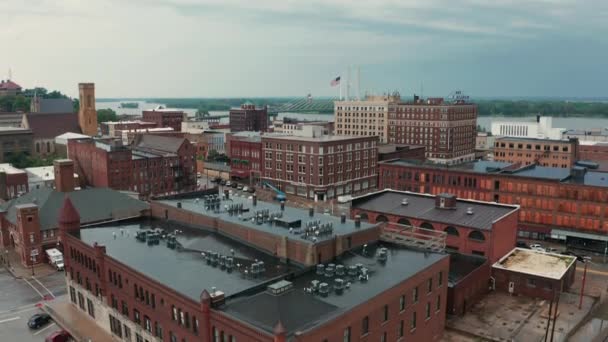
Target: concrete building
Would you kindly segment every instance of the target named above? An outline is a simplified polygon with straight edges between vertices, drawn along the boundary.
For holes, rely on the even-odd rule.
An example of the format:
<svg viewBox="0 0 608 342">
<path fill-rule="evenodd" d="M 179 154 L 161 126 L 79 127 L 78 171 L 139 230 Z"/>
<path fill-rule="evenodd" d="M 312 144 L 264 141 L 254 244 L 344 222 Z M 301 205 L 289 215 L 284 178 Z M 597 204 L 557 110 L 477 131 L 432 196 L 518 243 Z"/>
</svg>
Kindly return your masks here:
<svg viewBox="0 0 608 342">
<path fill-rule="evenodd" d="M 180 246 L 189 246 L 187 251 L 154 245 L 155 238 L 140 243 L 132 236 L 152 230 L 139 229 L 139 224 L 80 229 L 77 209 L 67 199 L 60 216 L 62 241 L 66 257 L 66 278 L 72 304 L 104 330 L 118 339 L 184 341 L 247 341 L 274 342 L 394 340 L 440 341 L 444 329 L 447 288 L 448 256 L 440 253 L 427 252 L 396 246 L 375 244 L 379 231 L 372 225 L 361 223 L 357 229 L 352 221 L 315 214 L 309 219 L 324 222 L 337 219 L 333 233 L 319 235 L 318 242 L 309 236 L 291 234 L 286 225 L 270 227 L 269 223 L 256 224 L 227 213 L 215 213 L 188 199 L 153 201 L 153 216 L 169 220 L 171 225 L 153 221 L 149 228 L 185 231 L 177 239 Z M 284 207 L 284 221 L 294 219 L 301 224 L 301 217 L 308 217 L 306 211 Z M 275 203 L 244 203 L 249 210 L 281 210 Z M 311 270 L 303 269 L 298 260 L 311 259 L 306 265 L 333 262 Z M 200 230 L 212 222 L 217 232 Z M 115 231 L 123 231 L 124 235 L 112 236 Z M 233 202 L 221 200 L 220 206 Z M 334 263 L 336 254 L 343 256 Z M 267 253 L 268 247 L 276 252 Z"/>
<path fill-rule="evenodd" d="M 426 157 L 430 160 L 439 163 L 451 165 L 473 160 L 475 156 L 475 145 L 477 110 L 477 106 L 465 100 L 453 100 L 449 101 L 442 98 L 429 98 L 425 100 L 415 96 L 412 102 L 399 102 L 394 105 L 389 106 L 388 121 L 388 143 L 419 145 L 425 146 Z"/>
<path fill-rule="evenodd" d="M 229 113 L 230 125 L 230 132 L 251 131 L 259 131 L 263 132 L 268 131 L 268 107 L 257 107 L 251 103 L 245 103 L 239 108 L 232 108 Z"/>
<path fill-rule="evenodd" d="M 605 173 L 592 171 L 578 165 L 571 169 L 547 167 L 532 165 L 525 166 L 498 162 L 480 161 L 446 168 L 442 165 L 431 163 L 422 163 L 415 161 L 397 160 L 379 163 L 379 188 L 388 188 L 434 194 L 451 193 L 463 198 L 520 205 L 518 235 L 523 238 L 544 239 L 554 239 L 575 247 L 603 252 L 608 238 L 604 232 L 608 227 L 608 221 L 603 214 L 608 208 L 608 178 Z"/>
<path fill-rule="evenodd" d="M 130 121 L 124 121 L 104 122 L 100 123 L 100 130 L 102 135 L 112 137 L 120 137 L 121 135 L 119 131 L 139 130 L 144 129 L 157 128 L 157 123 L 153 122 L 149 122 L 138 120 L 132 120 Z"/>
<path fill-rule="evenodd" d="M 393 159 L 401 159 L 420 160 L 422 161 L 426 159 L 425 154 L 425 147 L 423 146 L 408 145 L 386 144 L 378 144 L 378 161 L 381 161 Z"/>
<path fill-rule="evenodd" d="M 271 127 L 273 132 L 278 133 L 289 135 L 297 134 L 297 131 L 301 131 L 303 126 L 319 126 L 323 128 L 323 134 L 328 135 L 333 134 L 334 130 L 334 123 L 330 121 L 311 121 L 294 119 L 294 118 L 285 117 L 285 118 L 278 120 L 273 120 Z"/>
<path fill-rule="evenodd" d="M 38 189 L 44 187 L 55 188 L 55 170 L 54 166 L 43 166 L 41 167 L 35 167 L 25 168 L 24 170 L 26 174 L 27 182 L 29 189 Z M 78 190 L 79 188 L 78 184 L 80 184 L 77 173 L 74 173 L 74 179 L 75 189 Z"/>
<path fill-rule="evenodd" d="M 231 178 L 248 179 L 260 179 L 260 169 L 262 162 L 262 141 L 260 132 L 239 132 L 235 133 L 227 134 L 227 141 L 226 145 L 231 168 Z"/>
<path fill-rule="evenodd" d="M 9 79 L 7 80 L 0 80 L 0 97 L 5 96 L 14 96 L 20 94 L 22 90 L 21 86 Z"/>
<path fill-rule="evenodd" d="M 608 128 L 592 128 L 590 129 L 570 129 L 563 131 L 561 139 L 567 140 L 573 138 L 578 138 L 581 143 L 586 142 L 608 142 Z"/>
<path fill-rule="evenodd" d="M 28 185 L 28 177 L 25 171 L 18 169 L 7 163 L 3 163 L 5 164 L 0 164 L 0 202 L 9 200 L 17 197 L 25 193 L 29 190 Z"/>
<path fill-rule="evenodd" d="M 392 95 L 377 96 L 369 95 L 363 100 L 334 101 L 335 125 L 335 133 L 338 135 L 363 136 L 379 136 L 379 143 L 388 143 L 388 115 L 389 107 L 400 101 L 400 94 L 394 94 Z"/>
<path fill-rule="evenodd" d="M 94 83 L 79 83 L 79 104 L 78 123 L 81 133 L 91 136 L 98 136 L 97 114 L 95 108 L 95 87 Z M 67 130 L 54 136 L 71 131 L 73 130 Z"/>
<path fill-rule="evenodd" d="M 181 123 L 186 120 L 186 115 L 183 111 L 175 109 L 166 109 L 161 106 L 153 110 L 144 110 L 142 113 L 142 117 L 143 121 L 148 122 L 154 122 L 158 128 L 171 127 L 174 131 L 179 132 L 181 131 Z"/>
<path fill-rule="evenodd" d="M 0 245 L 7 249 L 14 249 L 21 258 L 21 263 L 25 266 L 45 262 L 44 250 L 50 248 L 56 248 L 59 234 L 58 229 L 59 209 L 67 196 L 82 213 L 78 223 L 87 224 L 97 222 L 111 221 L 134 217 L 148 214 L 149 204 L 132 198 L 125 194 L 105 188 L 93 188 L 74 191 L 74 172 L 73 163 L 68 160 L 57 160 L 54 165 L 56 185 L 55 189 L 45 187 L 34 189 L 19 197 L 11 200 L 1 205 L 0 218 Z"/>
<path fill-rule="evenodd" d="M 117 190 L 134 191 L 145 197 L 157 195 L 193 191 L 196 187 L 196 167 L 194 146 L 185 138 L 177 138 L 154 135 L 143 135 L 138 137 L 132 146 L 126 146 L 119 140 L 81 139 L 68 141 L 68 156 L 75 161 L 76 172 L 79 176 L 82 186 L 107 187 Z"/>
<path fill-rule="evenodd" d="M 556 299 L 561 292 L 565 292 L 571 287 L 575 280 L 576 272 L 576 257 L 537 251 L 529 249 L 516 248 L 496 262 L 492 268 L 492 274 L 495 280 L 495 285 L 496 289 L 515 295 L 521 295 L 539 298 L 551 301 Z"/>
<path fill-rule="evenodd" d="M 33 139 L 32 129 L 17 127 L 0 127 L 0 162 L 5 162 L 12 155 L 22 153 L 28 155 L 32 155 Z"/>
<path fill-rule="evenodd" d="M 477 132 L 475 148 L 478 151 L 483 151 L 485 152 L 493 150 L 495 140 L 494 136 L 485 132 Z"/>
<path fill-rule="evenodd" d="M 185 133 L 194 134 L 200 134 L 209 129 L 211 125 L 219 123 L 219 119 L 216 121 L 218 122 L 206 120 L 189 120 L 181 122 L 181 131 Z"/>
<path fill-rule="evenodd" d="M 540 166 L 571 169 L 579 159 L 579 141 L 575 138 L 568 140 L 533 139 L 529 138 L 509 137 L 500 137 L 495 140 L 494 149 L 494 161 L 526 165 L 535 164 Z"/>
<path fill-rule="evenodd" d="M 263 181 L 272 184 L 288 194 L 292 194 L 317 201 L 325 201 L 342 195 L 355 194 L 368 191 L 376 187 L 377 177 L 377 136 L 364 136 L 322 135 L 322 128 L 311 126 L 309 130 L 302 130 L 302 136 L 288 136 L 268 134 L 262 136 L 262 153 L 264 163 L 261 167 Z"/>
<path fill-rule="evenodd" d="M 552 117 L 549 117 L 537 115 L 536 120 L 534 121 L 513 121 L 509 120 L 501 121 L 493 121 L 491 125 L 491 131 L 492 135 L 497 136 L 514 137 L 540 139 L 551 139 L 555 140 L 562 139 L 562 133 L 567 130 L 563 128 L 554 128 L 553 126 Z"/>
</svg>

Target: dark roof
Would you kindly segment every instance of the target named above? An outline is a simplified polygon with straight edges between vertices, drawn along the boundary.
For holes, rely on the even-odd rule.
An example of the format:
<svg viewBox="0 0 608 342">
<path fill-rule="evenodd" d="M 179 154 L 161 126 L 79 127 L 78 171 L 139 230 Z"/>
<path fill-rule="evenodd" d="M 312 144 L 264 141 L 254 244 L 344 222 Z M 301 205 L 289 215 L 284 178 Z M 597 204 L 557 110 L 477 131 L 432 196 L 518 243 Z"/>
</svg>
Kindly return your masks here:
<svg viewBox="0 0 608 342">
<path fill-rule="evenodd" d="M 253 288 L 278 276 L 285 276 L 296 268 L 283 264 L 276 258 L 255 249 L 212 232 L 199 229 L 188 228 L 177 223 L 154 220 L 140 219 L 134 222 L 128 221 L 81 229 L 78 237 L 84 242 L 92 246 L 95 242 L 105 246 L 107 255 L 135 270 L 173 289 L 194 301 L 199 302 L 203 289 L 211 292 L 213 287 L 222 292 L 228 297 Z M 135 237 L 137 231 L 160 228 L 172 233 L 177 229 L 181 230 L 177 238 L 184 248 L 181 250 L 166 248 L 166 241 L 162 240 L 158 246 L 150 246 L 143 242 L 138 242 Z M 201 253 L 210 250 L 225 256 L 230 256 L 234 250 L 234 263 L 239 265 L 229 272 L 219 266 L 215 267 L 206 263 Z M 244 273 L 246 264 L 248 268 L 255 260 L 264 261 L 266 272 L 256 277 Z"/>
<path fill-rule="evenodd" d="M 480 267 L 488 260 L 482 256 L 470 255 L 466 255 L 458 253 L 450 253 L 450 265 L 448 277 L 448 285 L 451 287 L 456 286 L 461 280 Z"/>
<path fill-rule="evenodd" d="M 50 139 L 67 132 L 73 132 L 80 133 L 81 131 L 79 125 L 77 113 L 30 113 L 25 116 L 29 127 L 32 131 L 35 138 L 46 138 Z"/>
<path fill-rule="evenodd" d="M 21 89 L 21 86 L 10 80 L 6 80 L 5 82 L 4 80 L 0 82 L 0 90 L 17 90 Z"/>
<path fill-rule="evenodd" d="M 145 202 L 133 198 L 120 192 L 107 188 L 89 188 L 73 192 L 63 193 L 47 187 L 34 189 L 20 197 L 9 201 L 2 205 L 2 209 L 7 210 L 7 219 L 14 224 L 16 224 L 16 205 L 35 203 L 39 208 L 39 212 L 40 226 L 41 230 L 53 229 L 57 227 L 60 213 L 64 203 L 66 193 L 74 205 L 80 216 L 80 222 L 84 224 L 109 220 L 131 217 L 140 215 L 142 210 L 148 209 L 149 205 Z"/>
<path fill-rule="evenodd" d="M 135 145 L 134 143 L 136 149 L 141 149 L 151 151 L 177 153 L 178 151 L 186 140 L 185 138 L 174 137 L 161 135 L 149 134 L 136 135 Z"/>
<path fill-rule="evenodd" d="M 277 296 L 270 293 L 260 293 L 256 295 L 228 301 L 225 306 L 218 308 L 229 315 L 253 325 L 271 334 L 277 321 L 281 321 L 288 333 L 292 334 L 297 331 L 305 331 L 322 324 L 326 324 L 339 315 L 360 305 L 364 305 L 380 294 L 394 287 L 448 257 L 447 254 L 426 252 L 386 244 L 381 247 L 388 247 L 388 260 L 384 263 L 377 260 L 376 256 L 379 245 L 372 244 L 367 246 L 367 251 L 364 255 L 361 248 L 347 252 L 337 259 L 336 265 L 353 266 L 360 263 L 369 271 L 369 278 L 365 283 L 357 279 L 351 279 L 348 275 L 332 277 L 342 279 L 350 284 L 349 288 L 345 289 L 342 294 L 335 294 L 333 287 L 334 280 L 318 275 L 313 270 L 292 278 L 293 290 Z M 330 294 L 326 297 L 305 293 L 304 288 L 310 287 L 313 280 L 330 283 Z"/>
<path fill-rule="evenodd" d="M 58 99 L 46 99 L 42 98 L 44 99 L 39 99 L 39 108 L 38 113 L 47 113 L 47 114 L 51 113 L 55 114 L 56 113 L 69 113 L 73 111 L 73 103 L 71 99 L 62 98 Z"/>
<path fill-rule="evenodd" d="M 487 161 L 482 160 L 450 166 L 428 162 L 424 162 L 413 160 L 396 159 L 382 162 L 378 164 L 412 167 L 422 167 L 434 170 L 449 170 L 490 174 L 496 174 L 535 178 L 556 181 L 560 182 L 602 187 L 608 187 L 608 175 L 603 172 L 591 172 L 587 171 L 583 179 L 572 179 L 569 168 L 545 167 L 533 164 L 525 165 L 514 163 Z"/>
<path fill-rule="evenodd" d="M 435 203 L 435 196 L 403 191 L 399 191 L 388 189 L 357 197 L 352 200 L 352 208 L 357 208 L 359 209 L 429 221 L 487 230 L 491 230 L 493 222 L 518 209 L 518 206 L 468 200 L 458 199 L 456 205 L 456 209 L 446 209 L 436 208 Z M 403 199 L 408 199 L 408 205 L 401 205 Z M 473 210 L 473 215 L 466 214 L 469 207 Z"/>
</svg>

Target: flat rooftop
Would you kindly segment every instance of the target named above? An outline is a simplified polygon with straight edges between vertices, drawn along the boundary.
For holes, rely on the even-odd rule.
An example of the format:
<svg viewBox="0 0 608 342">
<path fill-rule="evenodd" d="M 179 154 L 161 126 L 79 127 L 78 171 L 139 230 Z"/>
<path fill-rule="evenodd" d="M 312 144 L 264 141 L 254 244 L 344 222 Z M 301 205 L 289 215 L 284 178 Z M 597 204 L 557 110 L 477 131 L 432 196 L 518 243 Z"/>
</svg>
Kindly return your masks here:
<svg viewBox="0 0 608 342">
<path fill-rule="evenodd" d="M 392 165 L 410 167 L 421 167 L 433 170 L 449 170 L 488 174 L 500 174 L 513 176 L 534 178 L 557 181 L 567 183 L 574 183 L 584 185 L 602 187 L 608 187 L 608 174 L 601 172 L 587 171 L 583 177 L 579 179 L 574 179 L 570 173 L 570 169 L 553 167 L 544 167 L 533 164 L 527 165 L 512 163 L 489 161 L 478 161 L 449 166 L 425 161 L 398 159 L 379 162 L 379 165 Z"/>
<path fill-rule="evenodd" d="M 286 135 L 279 133 L 278 134 L 272 133 L 267 133 L 262 136 L 262 138 L 276 139 L 292 141 L 318 142 L 326 142 L 359 140 L 367 138 L 377 138 L 377 136 L 357 136 L 335 135 L 324 135 L 317 137 L 298 136 L 292 135 Z"/>
<path fill-rule="evenodd" d="M 3 163 L 1 164 L 0 165 L 0 171 L 2 171 L 6 173 L 7 174 L 21 174 L 25 173 L 25 171 L 21 169 L 19 169 L 13 166 L 9 163 Z"/>
<path fill-rule="evenodd" d="M 555 139 L 541 138 L 519 137 L 499 136 L 501 137 L 496 137 L 496 142 L 503 141 L 521 141 L 539 143 L 571 143 L 573 142 L 567 139 Z"/>
<path fill-rule="evenodd" d="M 95 242 L 106 247 L 107 255 L 165 285 L 197 302 L 200 300 L 201 293 L 205 288 L 210 292 L 215 287 L 229 296 L 248 289 L 278 276 L 284 275 L 294 268 L 279 263 L 275 258 L 217 234 L 202 230 L 189 229 L 174 223 L 168 224 L 158 220 L 141 220 L 81 229 L 79 239 L 92 246 Z M 160 244 L 150 246 L 145 242 L 139 241 L 135 238 L 137 231 L 157 229 L 163 229 L 168 232 L 173 232 L 177 229 L 183 231 L 177 234 L 177 241 L 183 246 L 184 250 L 171 249 L 166 246 L 166 239 L 161 239 Z M 235 269 L 231 272 L 207 264 L 200 252 L 212 251 L 227 256 L 234 256 Z M 257 277 L 245 274 L 245 270 L 257 260 L 264 261 L 266 271 Z"/>
<path fill-rule="evenodd" d="M 560 280 L 568 270 L 576 261 L 575 257 L 520 248 L 516 248 L 495 263 L 492 268 L 507 270 L 515 272 L 527 274 L 555 280 Z"/>
<path fill-rule="evenodd" d="M 405 191 L 401 191 L 387 189 L 354 198 L 351 203 L 352 208 L 413 218 L 427 221 L 436 222 L 474 228 L 484 230 L 491 230 L 493 223 L 505 216 L 517 210 L 518 206 L 471 200 L 457 199 L 455 209 L 444 209 L 436 207 L 436 196 Z M 402 204 L 403 199 L 408 201 L 407 205 Z M 473 212 L 473 214 L 468 214 L 469 207 Z"/>
<path fill-rule="evenodd" d="M 445 254 L 418 251 L 387 244 L 382 245 L 369 245 L 363 253 L 363 247 L 346 253 L 338 259 L 335 265 L 343 265 L 346 269 L 346 274 L 341 276 L 335 275 L 329 276 L 317 274 L 315 270 L 310 271 L 291 280 L 293 288 L 285 293 L 278 295 L 272 294 L 266 291 L 244 298 L 228 301 L 225 306 L 218 308 L 225 313 L 251 324 L 271 333 L 279 318 L 289 334 L 298 331 L 304 331 L 318 325 L 323 324 L 353 307 L 360 305 L 404 281 L 449 256 Z M 324 297 L 315 292 L 310 293 L 304 289 L 311 287 L 314 280 L 325 282 L 329 285 L 329 294 Z M 369 277 L 367 281 L 361 281 L 358 276 L 348 276 L 348 267 L 359 265 L 368 270 Z M 342 293 L 337 293 L 334 286 L 336 277 L 349 283 L 349 287 L 344 289 Z M 388 248 L 388 257 L 386 262 L 381 262 L 376 258 L 381 247 Z"/>
<path fill-rule="evenodd" d="M 247 193 L 241 196 L 232 194 L 229 200 L 221 200 L 219 213 L 212 210 L 207 210 L 202 199 L 197 202 L 197 199 L 171 199 L 159 200 L 157 201 L 177 208 L 177 203 L 181 203 L 182 209 L 207 216 L 218 218 L 225 221 L 241 225 L 251 229 L 282 237 L 287 237 L 296 241 L 306 242 L 312 244 L 314 243 L 312 236 L 305 238 L 303 234 L 299 234 L 309 222 L 317 221 L 322 225 L 327 224 L 331 224 L 332 228 L 332 233 L 316 236 L 317 242 L 321 242 L 333 239 L 335 235 L 341 236 L 369 229 L 375 228 L 378 225 L 362 222 L 360 227 L 356 228 L 353 221 L 348 218 L 344 224 L 340 223 L 340 217 L 337 217 L 316 212 L 310 218 L 308 210 L 306 210 L 285 206 L 285 210 L 281 212 L 279 203 L 258 201 L 255 207 L 252 203 L 251 194 Z M 293 230 L 290 230 L 286 225 L 266 223 L 258 224 L 251 219 L 255 217 L 255 212 L 260 212 L 266 210 L 270 214 L 283 213 L 279 219 L 286 224 L 290 222 L 294 224 Z M 241 205 L 250 211 L 232 215 L 225 209 L 225 205 Z M 301 221 L 301 229 L 295 228 L 295 223 Z"/>
</svg>

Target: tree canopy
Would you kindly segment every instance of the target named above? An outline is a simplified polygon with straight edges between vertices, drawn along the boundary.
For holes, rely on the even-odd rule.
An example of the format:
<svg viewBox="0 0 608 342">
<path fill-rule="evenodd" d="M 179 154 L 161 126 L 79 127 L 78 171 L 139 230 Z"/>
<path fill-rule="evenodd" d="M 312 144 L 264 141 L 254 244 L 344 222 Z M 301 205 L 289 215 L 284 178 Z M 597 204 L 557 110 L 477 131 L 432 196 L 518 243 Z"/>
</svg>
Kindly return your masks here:
<svg viewBox="0 0 608 342">
<path fill-rule="evenodd" d="M 98 123 L 112 121 L 117 121 L 117 115 L 115 111 L 111 109 L 100 109 L 98 110 L 97 111 L 97 117 Z"/>
</svg>

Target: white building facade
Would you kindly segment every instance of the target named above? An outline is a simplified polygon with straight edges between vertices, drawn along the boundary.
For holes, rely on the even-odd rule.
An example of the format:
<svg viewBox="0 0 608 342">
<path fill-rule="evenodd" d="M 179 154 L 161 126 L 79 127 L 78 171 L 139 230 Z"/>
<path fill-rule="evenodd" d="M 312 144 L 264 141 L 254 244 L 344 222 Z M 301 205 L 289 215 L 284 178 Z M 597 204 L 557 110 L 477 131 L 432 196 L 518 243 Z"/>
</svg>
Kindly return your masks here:
<svg viewBox="0 0 608 342">
<path fill-rule="evenodd" d="M 491 127 L 491 133 L 495 136 L 514 137 L 557 140 L 562 139 L 562 135 L 566 128 L 553 128 L 552 117 L 537 116 L 536 121 L 493 121 Z"/>
</svg>

